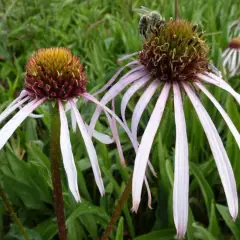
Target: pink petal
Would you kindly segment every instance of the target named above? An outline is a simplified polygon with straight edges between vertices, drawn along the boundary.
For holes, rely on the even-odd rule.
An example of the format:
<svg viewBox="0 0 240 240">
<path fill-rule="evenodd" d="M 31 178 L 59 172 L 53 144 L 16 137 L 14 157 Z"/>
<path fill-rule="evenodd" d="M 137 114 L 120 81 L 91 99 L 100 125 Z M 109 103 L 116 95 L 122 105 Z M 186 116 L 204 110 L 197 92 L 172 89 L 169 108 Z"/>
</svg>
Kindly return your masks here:
<svg viewBox="0 0 240 240">
<path fill-rule="evenodd" d="M 122 78 L 113 86 L 110 89 L 104 96 L 101 100 L 101 104 L 105 105 L 119 94 L 126 86 L 144 76 L 147 73 L 144 71 L 138 71 L 131 74 L 127 77 Z M 95 127 L 97 121 L 102 111 L 100 107 L 97 107 L 93 115 L 90 123 L 90 127 L 89 132 L 91 136 L 92 134 L 92 132 Z"/>
<path fill-rule="evenodd" d="M 231 94 L 240 105 L 240 95 L 226 82 L 222 79 L 211 73 L 205 73 L 205 75 L 201 74 L 198 74 L 199 79 L 204 81 L 215 85 L 225 90 Z"/>
<path fill-rule="evenodd" d="M 212 102 L 218 110 L 222 116 L 228 126 L 234 137 L 240 149 L 240 135 L 237 129 L 232 121 L 228 115 L 222 107 L 209 91 L 205 88 L 203 84 L 199 82 L 196 82 L 195 85 L 201 89 L 204 93 Z"/>
<path fill-rule="evenodd" d="M 123 67 L 119 69 L 115 75 L 108 81 L 106 85 L 105 85 L 99 90 L 92 95 L 95 96 L 103 92 L 109 88 L 115 81 L 120 74 L 125 68 L 130 66 L 132 65 L 139 64 L 139 62 L 137 61 L 133 61 L 129 63 Z M 123 78 L 125 78 L 130 74 L 136 71 L 143 69 L 143 66 L 138 66 L 134 68 L 122 77 Z"/>
<path fill-rule="evenodd" d="M 118 59 L 118 62 L 120 62 L 130 58 L 139 54 L 141 52 L 137 52 L 129 54 L 123 56 L 122 58 Z"/>
<path fill-rule="evenodd" d="M 238 212 L 238 197 L 237 193 L 236 184 L 233 171 L 229 160 L 220 137 L 217 130 L 208 114 L 206 110 L 203 106 L 200 100 L 193 91 L 187 84 L 183 84 L 184 88 L 192 103 L 195 109 L 206 135 L 216 163 L 219 173 L 225 192 L 227 200 L 230 213 L 233 219 L 235 220 L 237 216 Z"/>
<path fill-rule="evenodd" d="M 10 108 L 11 107 L 16 103 L 21 100 L 28 95 L 28 92 L 26 90 L 22 90 L 17 98 L 12 102 L 11 103 L 7 108 Z"/>
<path fill-rule="evenodd" d="M 158 88 L 160 84 L 159 80 L 157 79 L 153 81 L 144 92 L 137 103 L 133 112 L 133 114 L 131 124 L 131 129 L 134 139 L 137 139 L 137 128 L 144 110 Z"/>
<path fill-rule="evenodd" d="M 125 119 L 125 113 L 127 105 L 131 97 L 143 86 L 149 81 L 151 77 L 148 75 L 147 75 L 133 83 L 133 85 L 127 90 L 122 99 L 121 104 L 121 114 L 123 121 L 127 127 L 126 117 Z"/>
<path fill-rule="evenodd" d="M 78 188 L 77 174 L 77 170 L 75 164 L 71 145 L 69 132 L 67 120 L 65 112 L 61 101 L 59 100 L 58 102 L 59 106 L 60 120 L 61 124 L 60 135 L 60 144 L 63 161 L 64 168 L 67 176 L 69 188 L 73 195 L 76 201 L 80 201 L 80 196 Z"/>
<path fill-rule="evenodd" d="M 142 138 L 137 154 L 135 161 L 134 168 L 132 184 L 133 211 L 137 211 L 140 202 L 143 182 L 146 169 L 147 163 L 152 145 L 153 141 L 161 120 L 166 103 L 168 98 L 169 92 L 171 86 L 170 85 L 166 83 L 164 86 L 162 91 L 158 99 L 153 111 Z"/>
<path fill-rule="evenodd" d="M 29 115 L 32 112 L 40 105 L 45 101 L 45 98 L 38 100 L 33 100 L 33 101 L 29 103 L 23 108 L 10 120 L 6 123 L 0 131 L 0 137 L 1 135 L 0 142 L 0 149 L 2 149 L 2 148 L 14 132 L 20 125 Z"/>
<path fill-rule="evenodd" d="M 77 122 L 77 124 L 81 133 L 87 150 L 91 164 L 93 171 L 96 183 L 102 196 L 104 195 L 104 187 L 99 166 L 96 152 L 94 146 L 90 137 L 80 114 L 77 108 L 75 103 L 72 100 L 71 102 L 71 106 Z"/>
<path fill-rule="evenodd" d="M 10 106 L 3 111 L 0 115 L 0 123 L 5 119 L 13 112 L 21 106 L 24 104 L 22 103 L 24 103 L 30 99 L 31 98 L 27 96 L 27 97 L 24 98 L 19 101 L 18 101 L 14 104 L 10 104 Z"/>
<path fill-rule="evenodd" d="M 175 156 L 174 173 L 173 207 L 174 215 L 174 220 L 177 231 L 178 238 L 183 238 L 185 234 L 187 229 L 188 217 L 188 206 L 189 184 L 189 175 L 188 152 L 188 144 L 186 128 L 186 124 L 184 114 L 182 99 L 180 89 L 178 84 L 173 84 L 174 96 L 174 110 L 175 114 L 176 134 Z"/>
</svg>

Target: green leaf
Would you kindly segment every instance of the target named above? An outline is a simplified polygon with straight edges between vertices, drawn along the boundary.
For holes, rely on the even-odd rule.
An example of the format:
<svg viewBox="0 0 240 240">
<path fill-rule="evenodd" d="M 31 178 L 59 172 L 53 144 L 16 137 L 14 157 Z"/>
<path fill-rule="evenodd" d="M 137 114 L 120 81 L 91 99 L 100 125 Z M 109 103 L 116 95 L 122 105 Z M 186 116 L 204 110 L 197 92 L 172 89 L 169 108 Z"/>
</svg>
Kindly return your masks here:
<svg viewBox="0 0 240 240">
<path fill-rule="evenodd" d="M 123 236 L 124 226 L 124 219 L 125 218 L 121 217 L 118 224 L 116 236 L 115 240 L 123 240 Z"/>
<path fill-rule="evenodd" d="M 227 207 L 217 204 L 216 205 L 217 209 L 224 220 L 226 224 L 230 229 L 231 231 L 234 235 L 236 239 L 236 240 L 240 240 L 240 221 L 238 220 L 236 220 L 236 222 L 233 221 L 230 215 Z"/>
<path fill-rule="evenodd" d="M 173 240 L 176 233 L 176 230 L 174 229 L 163 229 L 165 230 L 153 231 L 148 234 L 142 235 L 138 237 L 134 238 L 134 240 Z"/>
<path fill-rule="evenodd" d="M 217 217 L 216 213 L 216 209 L 214 201 L 212 201 L 211 205 L 211 209 L 210 216 L 209 225 L 208 229 L 216 239 L 222 239 L 220 238 L 221 234 L 221 231 L 219 226 Z"/>
<path fill-rule="evenodd" d="M 209 214 L 211 210 L 211 203 L 214 198 L 214 195 L 211 188 L 208 183 L 200 169 L 195 163 L 191 162 L 190 163 L 190 170 L 193 174 L 197 181 L 199 185 L 204 198 L 205 203 L 208 211 Z"/>
<path fill-rule="evenodd" d="M 196 237 L 197 235 L 197 239 L 208 240 L 217 240 L 208 230 L 196 223 L 193 224 L 193 225 L 196 230 L 195 235 Z"/>
<path fill-rule="evenodd" d="M 37 225 L 38 226 L 33 229 L 37 232 L 39 232 L 43 240 L 52 240 L 57 233 L 58 233 L 58 229 L 56 221 L 56 219 L 49 219 Z"/>
</svg>

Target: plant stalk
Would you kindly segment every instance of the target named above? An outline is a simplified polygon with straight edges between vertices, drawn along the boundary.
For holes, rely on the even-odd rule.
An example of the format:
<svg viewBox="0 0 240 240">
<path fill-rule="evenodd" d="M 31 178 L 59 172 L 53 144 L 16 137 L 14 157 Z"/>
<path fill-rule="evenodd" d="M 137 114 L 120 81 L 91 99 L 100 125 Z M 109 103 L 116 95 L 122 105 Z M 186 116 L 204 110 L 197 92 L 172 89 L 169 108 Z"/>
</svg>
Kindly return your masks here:
<svg viewBox="0 0 240 240">
<path fill-rule="evenodd" d="M 121 196 L 121 197 L 115 209 L 108 225 L 106 229 L 101 238 L 101 240 L 108 240 L 108 238 L 114 226 L 114 225 L 119 217 L 124 206 L 127 201 L 132 189 L 132 176 L 131 176 L 128 183 L 127 184 L 124 191 Z"/>
<path fill-rule="evenodd" d="M 59 239 L 62 240 L 67 240 L 67 234 L 64 215 L 64 205 L 62 192 L 61 175 L 60 169 L 61 165 L 61 159 L 60 138 L 60 117 L 57 103 L 54 107 L 50 105 L 51 111 L 51 126 L 50 147 L 51 169 L 52 174 L 53 194 L 54 199 L 55 211 L 57 219 L 59 234 Z"/>
<path fill-rule="evenodd" d="M 1 196 L 6 207 L 12 218 L 14 222 L 18 227 L 20 232 L 23 236 L 25 240 L 30 240 L 30 239 L 25 231 L 23 226 L 20 220 L 17 216 L 9 199 L 8 198 L 1 185 L 0 186 L 0 196 Z"/>
<path fill-rule="evenodd" d="M 178 20 L 179 18 L 179 0 L 175 0 L 175 20 Z"/>
</svg>

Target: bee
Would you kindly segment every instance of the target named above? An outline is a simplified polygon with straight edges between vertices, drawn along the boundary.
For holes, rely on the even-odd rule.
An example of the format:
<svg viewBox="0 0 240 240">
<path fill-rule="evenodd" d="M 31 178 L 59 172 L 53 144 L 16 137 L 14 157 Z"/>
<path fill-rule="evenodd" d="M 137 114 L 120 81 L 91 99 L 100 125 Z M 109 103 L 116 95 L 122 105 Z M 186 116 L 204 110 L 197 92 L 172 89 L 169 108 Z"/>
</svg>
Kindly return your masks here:
<svg viewBox="0 0 240 240">
<path fill-rule="evenodd" d="M 162 17 L 161 14 L 156 11 L 153 11 L 147 8 L 142 6 L 143 7 L 136 9 L 132 9 L 141 15 L 141 17 L 139 23 L 139 32 L 146 40 L 150 38 L 152 33 L 153 33 L 155 27 L 164 24 L 165 22 Z"/>
</svg>

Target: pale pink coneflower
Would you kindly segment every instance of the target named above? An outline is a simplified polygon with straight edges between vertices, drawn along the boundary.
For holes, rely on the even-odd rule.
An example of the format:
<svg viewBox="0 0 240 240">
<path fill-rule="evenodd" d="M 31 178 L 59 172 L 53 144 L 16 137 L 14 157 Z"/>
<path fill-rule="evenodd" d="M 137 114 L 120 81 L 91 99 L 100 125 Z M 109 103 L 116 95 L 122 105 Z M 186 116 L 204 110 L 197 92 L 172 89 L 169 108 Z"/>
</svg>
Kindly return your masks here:
<svg viewBox="0 0 240 240">
<path fill-rule="evenodd" d="M 191 101 L 205 132 L 216 163 L 225 192 L 231 216 L 235 220 L 238 213 L 238 199 L 235 178 L 226 151 L 215 126 L 208 113 L 202 104 L 200 99 L 193 89 L 200 89 L 209 99 L 219 111 L 240 146 L 240 136 L 232 121 L 222 107 L 204 85 L 205 83 L 214 85 L 227 91 L 240 103 L 240 95 L 236 92 L 221 78 L 221 74 L 213 66 L 208 63 L 208 55 L 209 49 L 201 33 L 197 33 L 197 27 L 184 20 L 174 20 L 170 20 L 157 26 L 152 30 L 152 34 L 145 42 L 142 49 L 138 54 L 138 59 L 129 63 L 118 71 L 113 77 L 102 89 L 97 92 L 98 94 L 110 88 L 104 95 L 100 102 L 104 105 L 111 101 L 125 89 L 129 87 L 122 99 L 121 106 L 121 114 L 126 127 L 127 125 L 125 114 L 126 107 L 130 99 L 139 89 L 143 88 L 144 90 L 134 109 L 131 124 L 131 131 L 137 151 L 134 167 L 132 186 L 133 211 L 137 212 L 141 199 L 142 188 L 147 164 L 154 139 L 160 124 L 171 89 L 173 89 L 174 106 L 176 130 L 175 161 L 174 175 L 173 202 L 174 220 L 177 231 L 177 238 L 183 238 L 187 230 L 188 214 L 189 175 L 188 152 L 188 144 L 185 118 L 183 109 L 182 92 L 184 91 Z M 137 130 L 142 115 L 149 102 L 157 92 L 158 89 L 162 89 L 144 132 L 139 147 L 137 141 Z M 96 123 L 102 109 L 97 107 L 90 123 L 90 130 L 94 129 Z M 113 85 L 117 78 L 126 66 L 132 68 Z"/>
<path fill-rule="evenodd" d="M 0 130 L 0 149 L 4 148 L 3 147 L 14 132 L 27 117 L 30 116 L 35 109 L 46 101 L 53 105 L 58 104 L 60 119 L 60 144 L 63 162 L 67 177 L 70 191 L 71 191 L 76 201 L 80 201 L 80 196 L 77 181 L 77 172 L 75 164 L 70 140 L 69 129 L 64 107 L 66 103 L 71 110 L 71 114 L 82 135 L 91 163 L 96 183 L 102 196 L 104 193 L 104 187 L 99 166 L 96 152 L 92 141 L 88 133 L 88 127 L 85 123 L 80 113 L 77 108 L 76 102 L 76 98 L 81 97 L 96 104 L 100 104 L 104 111 L 113 114 L 111 110 L 102 105 L 92 96 L 86 90 L 87 79 L 82 65 L 79 59 L 72 55 L 72 54 L 67 48 L 50 48 L 48 49 L 39 49 L 34 55 L 30 57 L 26 65 L 26 71 L 24 85 L 24 89 L 20 94 L 0 115 L 0 123 L 16 110 L 20 109 Z M 113 142 L 108 136 L 94 131 L 94 137 L 103 142 L 108 143 Z M 121 121 L 118 117 L 117 121 Z M 32 116 L 39 117 L 34 115 Z"/>
<path fill-rule="evenodd" d="M 225 50 L 222 55 L 223 61 L 223 66 L 226 74 L 229 74 L 230 77 L 234 77 L 235 76 L 240 75 L 240 20 L 235 20 L 229 27 L 229 34 L 230 40 L 228 44 L 228 46 Z"/>
</svg>

